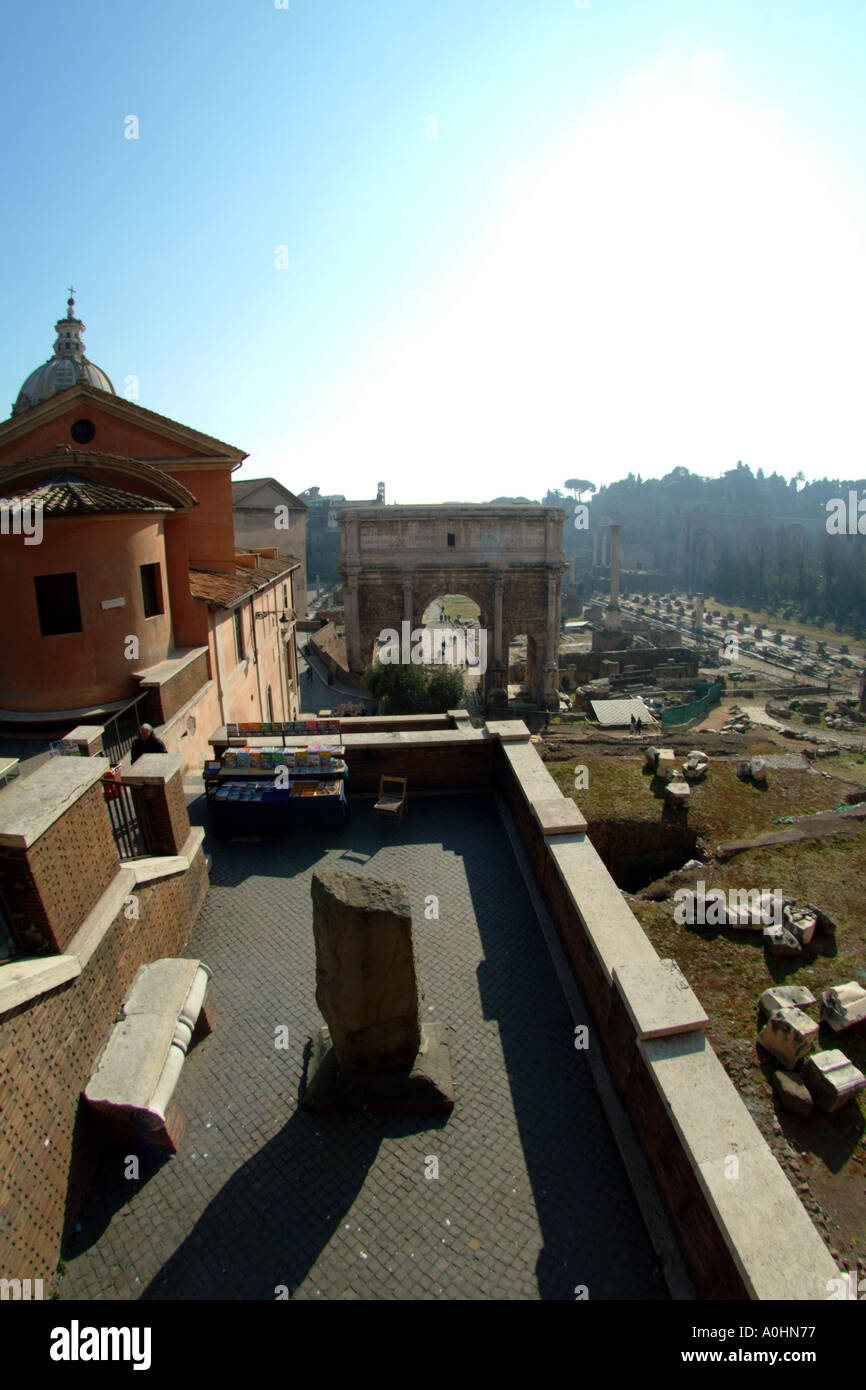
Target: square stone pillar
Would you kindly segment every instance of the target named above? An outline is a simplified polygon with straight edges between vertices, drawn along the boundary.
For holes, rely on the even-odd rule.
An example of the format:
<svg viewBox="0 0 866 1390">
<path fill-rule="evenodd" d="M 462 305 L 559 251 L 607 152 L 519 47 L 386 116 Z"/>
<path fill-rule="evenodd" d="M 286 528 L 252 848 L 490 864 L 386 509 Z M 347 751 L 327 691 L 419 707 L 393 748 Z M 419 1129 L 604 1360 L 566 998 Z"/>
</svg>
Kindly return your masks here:
<svg viewBox="0 0 866 1390">
<path fill-rule="evenodd" d="M 137 815 L 150 841 L 152 853 L 156 855 L 180 855 L 189 835 L 190 827 L 183 788 L 184 759 L 178 755 L 160 754 L 145 754 L 121 777 L 121 782 L 131 788 Z"/>
</svg>

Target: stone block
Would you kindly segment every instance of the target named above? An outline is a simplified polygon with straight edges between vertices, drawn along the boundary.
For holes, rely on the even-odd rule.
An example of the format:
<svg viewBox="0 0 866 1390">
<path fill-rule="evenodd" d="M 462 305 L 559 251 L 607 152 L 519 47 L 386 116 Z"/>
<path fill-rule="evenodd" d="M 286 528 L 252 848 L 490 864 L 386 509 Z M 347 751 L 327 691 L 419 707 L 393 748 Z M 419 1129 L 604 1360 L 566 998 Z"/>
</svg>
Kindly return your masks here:
<svg viewBox="0 0 866 1390">
<path fill-rule="evenodd" d="M 787 957 L 798 956 L 802 954 L 802 947 L 797 939 L 786 926 L 781 924 L 763 927 L 763 939 L 765 948 L 774 956 Z"/>
<path fill-rule="evenodd" d="M 676 759 L 674 749 L 670 748 L 662 748 L 658 750 L 658 756 L 656 762 L 656 770 L 658 775 L 662 776 L 666 770 L 673 769 L 676 764 Z"/>
<path fill-rule="evenodd" d="M 758 1043 L 780 1061 L 789 1070 L 794 1070 L 809 1051 L 813 1041 L 819 1033 L 819 1025 L 799 1009 L 795 1007 L 780 1010 L 772 1014 L 758 1035 Z"/>
<path fill-rule="evenodd" d="M 841 1051 L 833 1049 L 813 1054 L 807 1061 L 803 1070 L 803 1079 L 817 1105 L 827 1112 L 835 1112 L 866 1087 L 866 1077 Z"/>
<path fill-rule="evenodd" d="M 822 994 L 821 1020 L 837 1033 L 866 1021 L 866 989 L 852 981 L 829 989 Z"/>
<path fill-rule="evenodd" d="M 808 1089 L 798 1077 L 786 1071 L 773 1071 L 771 1080 L 773 1088 L 779 1096 L 780 1103 L 784 1109 L 805 1116 L 811 1115 L 813 1108 L 813 1102 L 812 1097 Z"/>
<path fill-rule="evenodd" d="M 352 874 L 336 867 L 315 871 L 311 888 L 316 955 L 316 1001 L 329 1027 L 336 1060 L 345 1071 L 411 1067 L 421 1044 L 419 1013 L 420 1000 L 413 940 L 409 892 L 405 883 Z"/>
<path fill-rule="evenodd" d="M 453 1079 L 446 1025 L 438 1022 L 422 1024 L 420 1048 L 412 1063 L 406 1067 L 351 1070 L 342 1067 L 337 1059 L 328 1029 L 319 1029 L 314 1039 L 303 1103 L 308 1109 L 323 1111 L 365 1111 L 377 1113 L 428 1113 L 452 1110 L 454 1103 Z"/>
<path fill-rule="evenodd" d="M 836 931 L 836 926 L 832 919 L 821 909 L 811 904 L 807 904 L 808 910 L 816 915 L 816 923 L 818 932 L 835 937 Z"/>
<path fill-rule="evenodd" d="M 191 1040 L 212 1028 L 205 1009 L 209 993 L 209 968 L 197 959 L 165 958 L 141 967 L 123 1004 L 119 1021 L 114 1026 L 83 1095 L 104 1133 L 119 1139 L 140 1140 L 156 1147 L 174 1151 L 182 1129 L 182 1119 L 172 1096 Z"/>
<path fill-rule="evenodd" d="M 816 999 L 813 993 L 805 986 L 793 985 L 791 986 L 775 986 L 768 989 L 761 995 L 759 1003 L 761 1011 L 768 1016 L 782 1010 L 789 1008 L 805 1008 L 815 1004 Z"/>
<path fill-rule="evenodd" d="M 783 923 L 802 946 L 810 942 L 816 930 L 817 920 L 816 914 L 808 909 L 801 909 L 786 905 L 783 911 Z"/>
<path fill-rule="evenodd" d="M 670 781 L 665 789 L 665 801 L 669 804 L 676 806 L 683 806 L 688 804 L 690 800 L 691 790 L 688 784 L 684 781 Z"/>
</svg>

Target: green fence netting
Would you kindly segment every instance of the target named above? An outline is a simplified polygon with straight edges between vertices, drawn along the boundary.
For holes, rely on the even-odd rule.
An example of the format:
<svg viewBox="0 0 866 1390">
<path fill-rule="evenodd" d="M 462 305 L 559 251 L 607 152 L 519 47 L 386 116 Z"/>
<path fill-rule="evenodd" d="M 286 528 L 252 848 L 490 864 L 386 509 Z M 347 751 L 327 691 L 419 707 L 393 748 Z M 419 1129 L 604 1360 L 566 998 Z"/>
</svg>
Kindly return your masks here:
<svg viewBox="0 0 866 1390">
<path fill-rule="evenodd" d="M 661 718 L 662 728 L 666 727 L 686 723 L 694 719 L 704 717 L 709 711 L 712 706 L 719 702 L 722 688 L 720 684 L 701 681 L 696 686 L 699 698 L 689 704 L 668 708 L 662 711 Z"/>
</svg>

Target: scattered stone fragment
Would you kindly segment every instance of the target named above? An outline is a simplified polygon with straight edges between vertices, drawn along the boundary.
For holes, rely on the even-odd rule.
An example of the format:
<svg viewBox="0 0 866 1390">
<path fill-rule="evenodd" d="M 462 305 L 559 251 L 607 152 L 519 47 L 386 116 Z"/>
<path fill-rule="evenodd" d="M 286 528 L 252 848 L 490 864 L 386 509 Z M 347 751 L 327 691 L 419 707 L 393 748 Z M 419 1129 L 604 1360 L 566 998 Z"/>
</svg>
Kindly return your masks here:
<svg viewBox="0 0 866 1390">
<path fill-rule="evenodd" d="M 799 985 L 775 986 L 768 989 L 761 995 L 759 1003 L 760 1008 L 766 1015 L 771 1015 L 780 1010 L 788 1008 L 806 1008 L 816 1003 L 816 997 L 807 987 Z"/>
<path fill-rule="evenodd" d="M 866 1021 L 866 990 L 857 983 L 852 981 L 829 989 L 822 996 L 821 1020 L 832 1028 L 834 1032 L 839 1032 Z"/>
<path fill-rule="evenodd" d="M 644 750 L 645 765 L 651 769 L 656 770 L 659 756 L 659 749 L 654 746 L 650 746 Z"/>
<path fill-rule="evenodd" d="M 814 934 L 817 923 L 816 914 L 808 909 L 799 909 L 786 905 L 783 914 L 784 923 L 802 946 L 810 942 Z"/>
<path fill-rule="evenodd" d="M 829 1113 L 835 1112 L 866 1087 L 866 1077 L 841 1051 L 833 1049 L 813 1054 L 806 1062 L 803 1072 L 803 1078 L 816 1104 Z"/>
<path fill-rule="evenodd" d="M 797 1007 L 780 1010 L 772 1014 L 758 1036 L 758 1042 L 789 1070 L 795 1069 L 810 1049 L 813 1041 L 819 1033 L 819 1025 Z"/>
<path fill-rule="evenodd" d="M 753 781 L 764 785 L 767 781 L 767 765 L 765 759 L 758 757 L 750 759 L 750 774 Z"/>
<path fill-rule="evenodd" d="M 674 749 L 670 748 L 663 748 L 658 750 L 658 755 L 656 763 L 656 770 L 659 775 L 663 775 L 667 769 L 673 769 L 676 764 L 676 759 Z"/>
<path fill-rule="evenodd" d="M 787 957 L 802 955 L 802 947 L 796 938 L 785 925 L 769 925 L 763 928 L 764 947 L 774 956 Z"/>
<path fill-rule="evenodd" d="M 708 761 L 705 754 L 697 752 L 691 752 L 683 765 L 683 774 L 686 779 L 690 781 L 697 781 L 701 780 L 705 777 L 708 767 Z"/>
<path fill-rule="evenodd" d="M 750 776 L 750 764 L 749 760 L 740 760 L 737 765 L 737 775 L 740 780 L 747 780 Z"/>
<path fill-rule="evenodd" d="M 813 1102 L 811 1094 L 799 1077 L 786 1071 L 775 1070 L 771 1078 L 772 1086 L 778 1095 L 781 1105 L 785 1109 L 804 1116 L 810 1116 L 813 1110 Z"/>
<path fill-rule="evenodd" d="M 665 789 L 665 801 L 669 804 L 676 806 L 682 806 L 688 804 L 691 793 L 690 788 L 685 781 L 670 781 Z"/>
</svg>

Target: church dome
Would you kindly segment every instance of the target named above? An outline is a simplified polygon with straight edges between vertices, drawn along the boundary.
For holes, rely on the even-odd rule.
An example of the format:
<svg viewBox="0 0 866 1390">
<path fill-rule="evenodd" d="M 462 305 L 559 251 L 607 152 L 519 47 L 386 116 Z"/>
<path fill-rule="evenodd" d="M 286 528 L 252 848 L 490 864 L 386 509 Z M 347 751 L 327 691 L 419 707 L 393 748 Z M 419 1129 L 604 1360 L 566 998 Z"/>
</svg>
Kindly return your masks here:
<svg viewBox="0 0 866 1390">
<path fill-rule="evenodd" d="M 45 401 L 55 394 L 81 382 L 116 395 L 115 389 L 108 375 L 85 357 L 82 336 L 85 325 L 74 314 L 74 299 L 70 293 L 66 316 L 55 324 L 56 335 L 53 357 L 33 371 L 24 382 L 12 410 L 13 416 Z"/>
</svg>

